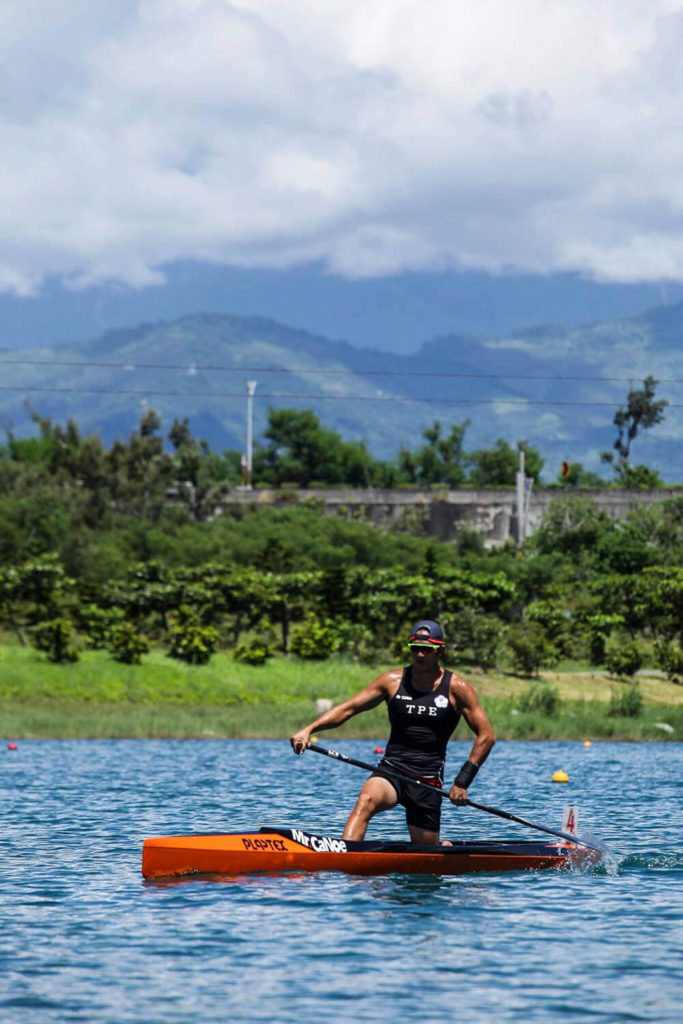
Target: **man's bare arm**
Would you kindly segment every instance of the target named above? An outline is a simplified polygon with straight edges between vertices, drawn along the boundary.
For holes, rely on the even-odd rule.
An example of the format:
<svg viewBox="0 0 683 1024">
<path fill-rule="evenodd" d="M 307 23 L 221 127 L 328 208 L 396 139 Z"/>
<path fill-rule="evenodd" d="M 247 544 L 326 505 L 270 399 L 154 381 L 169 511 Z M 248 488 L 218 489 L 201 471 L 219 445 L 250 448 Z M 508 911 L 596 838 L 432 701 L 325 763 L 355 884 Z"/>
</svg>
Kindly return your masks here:
<svg viewBox="0 0 683 1024">
<path fill-rule="evenodd" d="M 391 690 L 396 678 L 400 678 L 400 672 L 389 671 L 374 679 L 367 687 L 350 698 L 324 713 L 311 724 L 300 730 L 290 737 L 290 742 L 295 753 L 300 754 L 305 750 L 311 735 L 315 732 L 334 728 L 343 724 L 355 715 L 372 708 L 384 701 Z"/>
<path fill-rule="evenodd" d="M 486 713 L 479 703 L 476 693 L 472 687 L 463 680 L 458 679 L 454 684 L 456 705 L 471 730 L 476 736 L 468 759 L 458 775 L 468 774 L 467 765 L 474 766 L 468 771 L 473 780 L 477 768 L 483 764 L 495 742 L 494 734 Z M 451 801 L 458 804 L 464 804 L 467 799 L 467 786 L 454 782 L 449 793 Z"/>
</svg>

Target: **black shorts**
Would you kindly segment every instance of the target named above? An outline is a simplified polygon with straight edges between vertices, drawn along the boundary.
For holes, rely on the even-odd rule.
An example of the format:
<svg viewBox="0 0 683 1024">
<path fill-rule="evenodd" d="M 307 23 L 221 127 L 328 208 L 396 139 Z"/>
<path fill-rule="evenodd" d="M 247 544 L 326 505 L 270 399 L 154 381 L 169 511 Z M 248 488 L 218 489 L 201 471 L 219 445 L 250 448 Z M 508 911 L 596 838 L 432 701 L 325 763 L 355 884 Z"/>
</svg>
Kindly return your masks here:
<svg viewBox="0 0 683 1024">
<path fill-rule="evenodd" d="M 440 825 L 442 798 L 439 792 L 441 787 L 435 784 L 433 793 L 420 786 L 416 786 L 405 780 L 383 773 L 381 761 L 372 777 L 384 778 L 392 784 L 396 791 L 399 803 L 405 808 L 407 824 L 427 830 L 436 832 L 440 832 Z"/>
</svg>

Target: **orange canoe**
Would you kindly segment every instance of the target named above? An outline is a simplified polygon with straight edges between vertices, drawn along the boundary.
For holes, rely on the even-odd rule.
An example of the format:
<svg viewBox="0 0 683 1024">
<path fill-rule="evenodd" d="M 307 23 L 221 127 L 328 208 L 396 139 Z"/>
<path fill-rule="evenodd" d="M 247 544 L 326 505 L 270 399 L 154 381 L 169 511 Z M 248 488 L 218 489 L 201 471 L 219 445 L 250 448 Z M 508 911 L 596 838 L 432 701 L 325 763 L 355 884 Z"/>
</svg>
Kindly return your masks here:
<svg viewBox="0 0 683 1024">
<path fill-rule="evenodd" d="M 392 873 L 454 875 L 475 872 L 494 872 L 567 867 L 576 860 L 594 862 L 601 856 L 594 850 L 563 841 L 543 842 L 478 841 L 454 843 L 450 846 L 419 845 L 406 842 L 352 842 L 290 828 L 263 828 L 258 832 L 158 837 L 145 840 L 143 848 L 142 873 L 145 878 L 199 874 L 241 875 L 257 872 L 303 872 L 334 871 L 363 875 L 383 875 Z"/>
</svg>

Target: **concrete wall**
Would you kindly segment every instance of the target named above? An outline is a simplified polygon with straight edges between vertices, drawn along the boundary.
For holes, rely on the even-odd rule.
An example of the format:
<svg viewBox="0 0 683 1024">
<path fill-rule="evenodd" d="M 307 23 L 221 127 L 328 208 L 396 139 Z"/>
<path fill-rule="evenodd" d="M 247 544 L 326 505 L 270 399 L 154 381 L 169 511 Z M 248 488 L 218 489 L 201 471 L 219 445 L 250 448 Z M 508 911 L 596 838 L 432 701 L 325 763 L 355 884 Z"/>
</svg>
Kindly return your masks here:
<svg viewBox="0 0 683 1024">
<path fill-rule="evenodd" d="M 368 521 L 379 526 L 411 527 L 443 541 L 453 540 L 460 530 L 467 529 L 483 534 L 487 546 L 496 546 L 518 537 L 515 490 L 357 490 L 340 488 L 321 490 L 262 489 L 253 491 L 237 490 L 230 493 L 222 504 L 227 507 L 246 507 L 262 505 L 282 505 L 312 501 L 320 503 L 325 514 Z M 553 489 L 532 491 L 527 508 L 527 536 L 536 530 L 550 501 L 566 494 L 571 494 L 592 500 L 598 508 L 616 520 L 640 505 L 658 504 L 667 499 L 683 496 L 681 489 L 577 491 Z"/>
</svg>

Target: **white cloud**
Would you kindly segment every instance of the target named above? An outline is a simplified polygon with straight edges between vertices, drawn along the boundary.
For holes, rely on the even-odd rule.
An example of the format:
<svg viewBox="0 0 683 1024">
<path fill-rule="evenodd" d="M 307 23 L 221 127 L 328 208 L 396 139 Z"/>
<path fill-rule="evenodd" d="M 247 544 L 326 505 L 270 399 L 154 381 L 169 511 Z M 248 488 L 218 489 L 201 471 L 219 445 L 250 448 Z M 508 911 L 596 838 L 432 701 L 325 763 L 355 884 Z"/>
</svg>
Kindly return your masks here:
<svg viewBox="0 0 683 1024">
<path fill-rule="evenodd" d="M 683 85 L 678 69 L 683 38 L 683 0 L 432 0 L 428 5 L 411 0 L 244 0 L 49 0 L 25 0 L 0 12 L 0 145 L 4 156 L 0 168 L 0 289 L 29 293 L 50 273 L 77 283 L 113 279 L 141 286 L 156 281 L 165 262 L 191 258 L 246 265 L 281 266 L 315 259 L 348 276 L 372 276 L 407 269 L 455 267 L 542 272 L 577 270 L 611 281 L 683 279 L 683 148 L 681 144 Z"/>
</svg>

